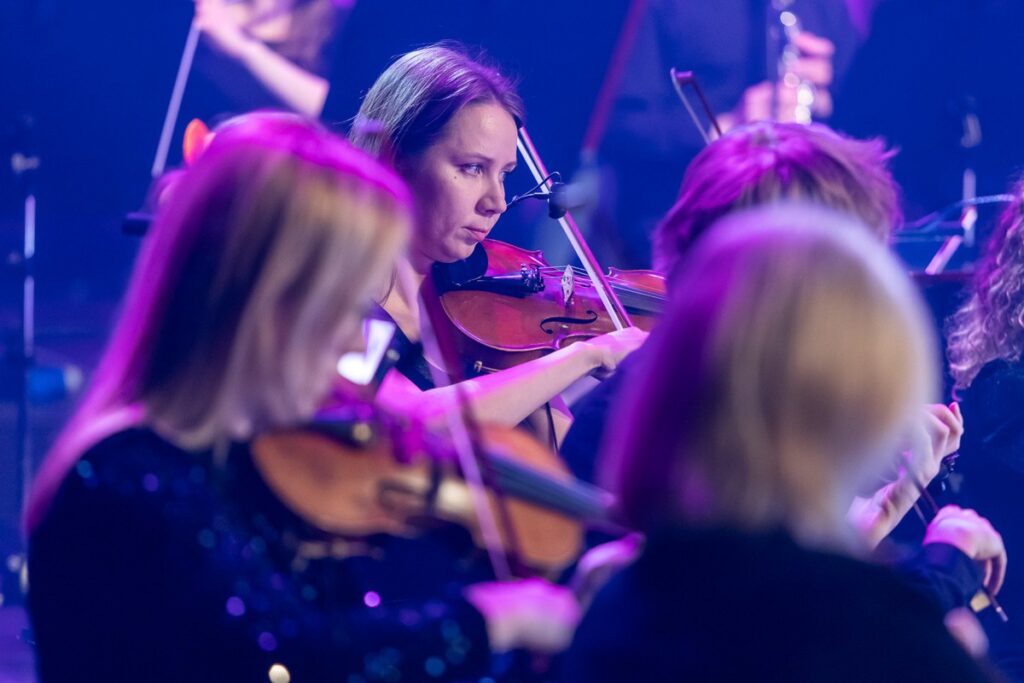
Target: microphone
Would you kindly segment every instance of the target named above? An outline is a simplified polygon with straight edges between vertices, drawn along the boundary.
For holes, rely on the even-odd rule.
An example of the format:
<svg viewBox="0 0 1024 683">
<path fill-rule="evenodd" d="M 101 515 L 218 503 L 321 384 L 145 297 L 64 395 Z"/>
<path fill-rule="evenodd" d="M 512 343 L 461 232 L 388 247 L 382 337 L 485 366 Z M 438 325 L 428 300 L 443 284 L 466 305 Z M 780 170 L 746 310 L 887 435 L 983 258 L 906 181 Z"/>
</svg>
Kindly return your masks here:
<svg viewBox="0 0 1024 683">
<path fill-rule="evenodd" d="M 556 220 L 565 216 L 567 212 L 591 207 L 597 203 L 597 179 L 595 174 L 578 174 L 579 179 L 568 183 L 562 182 L 559 172 L 553 172 L 543 181 L 526 193 L 514 197 L 508 203 L 509 208 L 528 198 L 542 199 L 548 201 L 548 213 L 549 217 Z M 542 189 L 548 180 L 552 181 L 548 189 Z"/>
</svg>

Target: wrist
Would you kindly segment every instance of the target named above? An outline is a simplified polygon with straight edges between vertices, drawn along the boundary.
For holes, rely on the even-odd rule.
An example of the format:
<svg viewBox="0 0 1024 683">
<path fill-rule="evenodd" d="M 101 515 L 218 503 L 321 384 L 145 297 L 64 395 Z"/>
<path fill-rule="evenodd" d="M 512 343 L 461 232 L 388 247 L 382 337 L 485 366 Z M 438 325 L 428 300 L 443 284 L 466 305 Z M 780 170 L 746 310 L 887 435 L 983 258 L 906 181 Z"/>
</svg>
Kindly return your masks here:
<svg viewBox="0 0 1024 683">
<path fill-rule="evenodd" d="M 976 559 L 978 553 L 978 549 L 972 534 L 965 530 L 961 530 L 955 527 L 949 528 L 944 528 L 941 524 L 936 528 L 929 528 L 923 541 L 923 545 L 927 545 L 939 543 L 952 546 L 956 548 L 972 559 Z"/>
<path fill-rule="evenodd" d="M 258 53 L 268 48 L 260 41 L 243 34 L 238 43 L 235 54 L 235 58 L 247 66 L 251 66 L 258 58 Z"/>
<path fill-rule="evenodd" d="M 582 374 L 588 374 L 605 366 L 603 354 L 603 350 L 597 345 L 588 340 L 576 343 L 574 346 L 578 348 L 585 366 L 585 372 Z"/>
</svg>

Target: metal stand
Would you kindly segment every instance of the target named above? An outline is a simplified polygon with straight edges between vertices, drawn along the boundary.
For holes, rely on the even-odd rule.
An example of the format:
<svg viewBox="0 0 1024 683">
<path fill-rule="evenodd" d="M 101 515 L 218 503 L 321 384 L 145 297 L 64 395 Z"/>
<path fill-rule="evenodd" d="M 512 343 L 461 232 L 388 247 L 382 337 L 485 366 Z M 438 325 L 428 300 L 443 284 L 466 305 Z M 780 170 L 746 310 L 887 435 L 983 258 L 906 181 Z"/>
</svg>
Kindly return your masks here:
<svg viewBox="0 0 1024 683">
<path fill-rule="evenodd" d="M 165 116 L 157 149 L 151 171 L 151 177 L 156 178 L 163 174 L 165 169 L 171 141 L 177 121 L 185 89 L 191 69 L 200 36 L 200 31 L 194 23 L 190 28 L 182 54 L 171 96 Z"/>
<path fill-rule="evenodd" d="M 25 116 L 20 123 L 10 161 L 11 171 L 24 192 L 23 211 L 23 235 L 21 248 L 8 254 L 7 262 L 20 273 L 22 283 L 17 326 L 11 335 L 6 361 L 13 367 L 16 386 L 16 406 L 14 457 L 15 502 L 17 511 L 23 510 L 27 500 L 34 468 L 31 416 L 30 378 L 35 362 L 35 287 L 33 267 L 35 254 L 36 220 L 36 199 L 33 180 L 41 162 L 31 143 L 33 122 L 30 116 Z M 24 565 L 24 554 L 15 554 L 6 558 L 4 569 L 12 575 L 19 575 Z"/>
</svg>

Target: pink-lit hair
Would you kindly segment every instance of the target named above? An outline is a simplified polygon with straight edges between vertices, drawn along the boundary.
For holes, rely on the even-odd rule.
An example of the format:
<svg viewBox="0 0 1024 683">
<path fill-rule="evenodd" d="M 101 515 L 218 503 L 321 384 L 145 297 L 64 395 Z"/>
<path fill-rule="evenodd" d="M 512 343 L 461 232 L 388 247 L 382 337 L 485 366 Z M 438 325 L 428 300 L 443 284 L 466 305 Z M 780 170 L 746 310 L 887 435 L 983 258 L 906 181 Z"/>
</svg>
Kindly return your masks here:
<svg viewBox="0 0 1024 683">
<path fill-rule="evenodd" d="M 857 488 L 890 464 L 897 440 L 916 412 L 936 391 L 936 344 L 919 296 L 893 256 L 866 228 L 845 216 L 807 205 L 772 205 L 729 216 L 706 235 L 681 265 L 675 296 L 648 342 L 649 352 L 643 358 L 601 464 L 604 480 L 618 493 L 624 514 L 639 530 L 676 522 L 750 529 L 783 527 L 798 535 L 809 525 L 841 542 L 847 530 L 844 514 Z"/>
<path fill-rule="evenodd" d="M 212 447 L 234 438 L 245 438 L 254 430 L 308 417 L 321 397 L 321 356 L 328 368 L 338 358 L 329 356 L 344 325 L 355 326 L 375 287 L 384 286 L 388 269 L 407 239 L 411 205 L 406 188 L 393 172 L 313 122 L 289 114 L 259 113 L 245 116 L 222 127 L 202 158 L 185 173 L 159 214 L 138 258 L 118 323 L 83 401 L 50 452 L 38 476 L 25 514 L 29 531 L 38 526 L 67 472 L 87 449 L 109 434 L 139 423 L 158 426 L 164 434 L 188 448 Z"/>
<path fill-rule="evenodd" d="M 976 266 L 968 297 L 948 322 L 948 355 L 950 372 L 955 381 L 955 389 L 966 389 L 986 364 L 999 359 L 1014 363 L 1019 361 L 1024 351 L 1024 181 L 1019 181 L 1011 191 L 1019 198 L 1005 210 L 987 244 L 985 254 Z"/>
<path fill-rule="evenodd" d="M 350 137 L 352 143 L 399 168 L 437 141 L 442 136 L 449 121 L 465 106 L 480 103 L 496 103 L 506 110 L 520 126 L 524 118 L 524 106 L 512 82 L 481 58 L 471 58 L 463 46 L 453 42 L 443 42 L 403 54 L 384 71 L 367 93 L 357 114 Z"/>
<path fill-rule="evenodd" d="M 785 199 L 810 201 L 854 216 L 866 224 L 883 240 L 887 240 L 892 229 L 901 219 L 898 189 L 886 165 L 892 155 L 879 140 L 860 141 L 840 134 L 821 124 L 804 125 L 788 123 L 761 122 L 732 130 L 706 147 L 687 168 L 676 203 L 656 228 L 653 238 L 653 258 L 655 269 L 670 276 L 679 258 L 706 229 L 721 217 L 735 210 Z"/>
</svg>

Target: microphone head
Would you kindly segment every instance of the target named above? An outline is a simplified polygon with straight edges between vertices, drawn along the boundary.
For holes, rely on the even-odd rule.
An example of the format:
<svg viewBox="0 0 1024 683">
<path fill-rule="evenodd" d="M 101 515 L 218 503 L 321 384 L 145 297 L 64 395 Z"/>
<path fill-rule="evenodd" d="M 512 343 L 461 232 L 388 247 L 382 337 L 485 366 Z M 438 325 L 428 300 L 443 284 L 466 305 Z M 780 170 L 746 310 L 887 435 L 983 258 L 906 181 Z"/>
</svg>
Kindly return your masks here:
<svg viewBox="0 0 1024 683">
<path fill-rule="evenodd" d="M 562 218 L 572 208 L 576 208 L 570 203 L 569 188 L 564 182 L 554 182 L 549 189 L 548 204 L 548 213 L 549 217 L 556 220 Z"/>
</svg>

